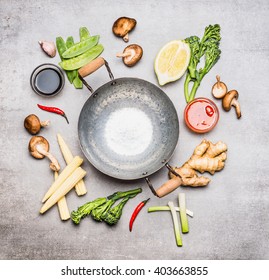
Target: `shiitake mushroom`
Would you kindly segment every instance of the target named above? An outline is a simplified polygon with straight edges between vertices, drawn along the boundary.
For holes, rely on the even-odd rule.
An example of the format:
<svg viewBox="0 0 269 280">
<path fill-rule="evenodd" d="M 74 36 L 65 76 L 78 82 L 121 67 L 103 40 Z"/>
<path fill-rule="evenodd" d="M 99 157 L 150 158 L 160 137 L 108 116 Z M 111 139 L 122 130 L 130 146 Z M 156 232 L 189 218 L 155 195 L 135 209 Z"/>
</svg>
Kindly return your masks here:
<svg viewBox="0 0 269 280">
<path fill-rule="evenodd" d="M 42 136 L 34 136 L 30 139 L 28 147 L 30 153 L 34 158 L 39 159 L 44 159 L 42 158 L 47 157 L 51 160 L 50 167 L 53 171 L 58 171 L 60 170 L 60 166 L 56 158 L 50 153 L 49 152 L 49 147 L 50 149 L 49 142 Z"/>
<path fill-rule="evenodd" d="M 213 85 L 212 90 L 212 94 L 215 98 L 220 99 L 224 97 L 228 90 L 228 89 L 226 85 L 224 82 L 220 81 L 220 76 L 218 75 L 216 76 L 217 82 Z"/>
<path fill-rule="evenodd" d="M 113 33 L 118 37 L 120 37 L 126 42 L 130 41 L 129 40 L 129 32 L 130 32 L 135 28 L 136 24 L 137 23 L 135 19 L 127 17 L 119 17 L 114 23 L 112 29 Z"/>
<path fill-rule="evenodd" d="M 115 56 L 120 57 L 121 57 L 125 65 L 131 67 L 135 65 L 142 57 L 143 53 L 143 48 L 136 44 L 131 44 L 124 49 L 123 53 L 119 53 Z"/>
<path fill-rule="evenodd" d="M 35 114 L 31 114 L 27 116 L 24 121 L 24 126 L 25 128 L 30 134 L 35 135 L 40 131 L 42 127 L 48 126 L 50 122 L 49 120 L 44 121 L 40 121 L 40 120 Z"/>
</svg>

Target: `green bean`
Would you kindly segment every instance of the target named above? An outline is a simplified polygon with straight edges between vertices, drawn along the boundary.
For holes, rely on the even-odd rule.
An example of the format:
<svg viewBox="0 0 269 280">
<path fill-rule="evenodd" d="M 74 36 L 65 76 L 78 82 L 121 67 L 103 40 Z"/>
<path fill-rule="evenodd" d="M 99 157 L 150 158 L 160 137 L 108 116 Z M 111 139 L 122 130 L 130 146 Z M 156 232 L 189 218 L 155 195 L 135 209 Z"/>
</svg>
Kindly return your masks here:
<svg viewBox="0 0 269 280">
<path fill-rule="evenodd" d="M 91 37 L 89 32 L 87 28 L 86 27 L 82 27 L 79 29 L 80 41 L 83 41 L 89 39 Z M 73 84 L 76 89 L 81 89 L 83 88 L 83 84 L 81 80 L 78 75 L 78 70 L 74 70 L 72 71 L 76 71 L 76 76 L 74 80 L 73 79 Z"/>
<path fill-rule="evenodd" d="M 72 84 L 77 75 L 77 71 L 75 70 L 71 70 L 73 71 L 66 71 L 67 76 L 70 83 Z M 67 49 L 71 48 L 74 44 L 74 40 L 72 36 L 69 36 L 66 41 L 66 47 Z"/>
<path fill-rule="evenodd" d="M 62 56 L 63 53 L 67 50 L 68 46 L 72 46 L 72 44 L 74 44 L 73 38 L 69 36 L 65 44 L 65 42 L 62 37 L 57 37 L 56 40 L 56 46 L 60 57 L 63 62 L 64 58 Z M 75 72 L 71 71 L 65 71 L 68 79 L 70 81 L 71 85 L 76 76 L 76 70 Z"/>
<path fill-rule="evenodd" d="M 75 43 L 74 44 L 74 40 L 72 36 L 69 36 L 66 41 L 66 48 L 68 49 L 72 47 Z"/>
<path fill-rule="evenodd" d="M 72 70 L 75 71 L 76 71 L 76 76 L 74 80 L 73 79 L 73 84 L 76 89 L 82 89 L 83 88 L 83 84 L 81 80 L 78 75 L 78 71 L 76 70 Z"/>
<path fill-rule="evenodd" d="M 63 59 L 62 55 L 66 50 L 67 48 L 65 43 L 62 37 L 57 37 L 56 40 L 56 45 L 59 55 L 61 59 L 62 61 Z"/>
<path fill-rule="evenodd" d="M 83 41 L 75 44 L 64 52 L 63 55 L 63 56 L 65 59 L 74 57 L 82 54 L 87 51 L 93 47 L 98 44 L 99 38 L 101 36 L 97 35 L 90 37 L 90 38 Z"/>
<path fill-rule="evenodd" d="M 65 60 L 59 63 L 60 66 L 65 70 L 71 70 L 78 69 L 85 65 L 97 57 L 102 53 L 104 49 L 103 45 L 99 44 L 90 49 L 84 53 L 71 59 Z"/>
<path fill-rule="evenodd" d="M 79 32 L 80 37 L 80 41 L 83 41 L 90 38 L 91 37 L 89 31 L 86 27 L 80 27 Z"/>
</svg>

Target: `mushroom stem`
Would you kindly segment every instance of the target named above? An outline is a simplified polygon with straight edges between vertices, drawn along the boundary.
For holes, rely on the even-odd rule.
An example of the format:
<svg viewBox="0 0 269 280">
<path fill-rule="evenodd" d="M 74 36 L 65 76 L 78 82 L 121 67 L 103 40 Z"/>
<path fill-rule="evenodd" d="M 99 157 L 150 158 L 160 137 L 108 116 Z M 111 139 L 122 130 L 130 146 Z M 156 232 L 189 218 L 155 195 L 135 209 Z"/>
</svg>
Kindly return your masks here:
<svg viewBox="0 0 269 280">
<path fill-rule="evenodd" d="M 216 76 L 217 82 L 217 88 L 220 88 L 221 87 L 220 80 L 220 76 L 218 75 Z"/>
<path fill-rule="evenodd" d="M 122 53 L 117 53 L 116 56 L 119 57 L 124 57 L 131 56 L 132 55 L 131 51 L 127 52 L 129 51 Z"/>
<path fill-rule="evenodd" d="M 231 105 L 235 107 L 236 113 L 238 120 L 241 116 L 241 110 L 240 105 L 237 99 L 234 98 L 232 101 Z"/>
<path fill-rule="evenodd" d="M 50 121 L 48 120 L 44 121 L 41 121 L 40 123 L 41 127 L 45 127 L 49 125 L 50 123 Z"/>
<path fill-rule="evenodd" d="M 126 35 L 121 38 L 125 41 L 123 42 L 128 42 L 129 41 L 129 37 L 128 32 Z"/>
<path fill-rule="evenodd" d="M 50 167 L 53 171 L 58 171 L 60 170 L 60 166 L 57 160 L 51 153 L 47 152 L 41 144 L 39 144 L 36 146 L 36 150 L 41 154 L 49 158 L 51 162 Z"/>
</svg>

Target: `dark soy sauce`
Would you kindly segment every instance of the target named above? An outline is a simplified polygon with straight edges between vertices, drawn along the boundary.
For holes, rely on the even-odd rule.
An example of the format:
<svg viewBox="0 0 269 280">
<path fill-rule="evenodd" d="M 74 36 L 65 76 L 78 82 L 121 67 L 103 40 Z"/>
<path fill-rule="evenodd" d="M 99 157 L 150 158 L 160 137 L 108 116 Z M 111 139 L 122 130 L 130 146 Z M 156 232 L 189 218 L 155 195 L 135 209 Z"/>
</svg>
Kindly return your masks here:
<svg viewBox="0 0 269 280">
<path fill-rule="evenodd" d="M 36 75 L 34 83 L 36 90 L 45 95 L 51 95 L 57 92 L 61 86 L 62 84 L 62 80 L 58 72 L 53 69 L 49 68 L 42 70 Z"/>
</svg>

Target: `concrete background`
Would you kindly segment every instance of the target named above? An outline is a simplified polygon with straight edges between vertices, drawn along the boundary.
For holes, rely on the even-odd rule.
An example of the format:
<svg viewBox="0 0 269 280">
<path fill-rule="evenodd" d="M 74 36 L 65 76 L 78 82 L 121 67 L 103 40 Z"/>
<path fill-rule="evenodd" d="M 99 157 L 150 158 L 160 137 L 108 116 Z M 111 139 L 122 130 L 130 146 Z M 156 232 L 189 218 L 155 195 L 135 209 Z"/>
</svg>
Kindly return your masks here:
<svg viewBox="0 0 269 280">
<path fill-rule="evenodd" d="M 0 88 L 1 150 L 0 169 L 0 259 L 269 259 L 269 248 L 268 143 L 269 137 L 268 122 L 269 114 L 268 105 L 269 41 L 269 1 L 261 1 L 126 1 L 14 1 L 0 0 L 0 55 L 1 67 Z M 75 90 L 67 81 L 63 93 L 51 99 L 42 99 L 31 90 L 29 80 L 32 70 L 41 63 L 51 62 L 56 64 L 60 61 L 58 55 L 52 59 L 43 54 L 37 42 L 41 39 L 54 40 L 59 35 L 65 38 L 72 34 L 77 41 L 79 26 L 87 26 L 93 35 L 100 34 L 100 42 L 106 47 L 103 55 L 109 62 L 115 77 L 129 76 L 143 78 L 157 85 L 153 67 L 154 57 L 164 44 L 175 39 L 182 39 L 192 35 L 202 36 L 205 26 L 219 22 L 222 28 L 221 59 L 204 79 L 196 95 L 211 98 L 211 87 L 215 81 L 215 75 L 219 73 L 230 89 L 239 90 L 243 119 L 237 120 L 234 112 L 224 113 L 218 100 L 220 119 L 216 128 L 205 136 L 192 133 L 185 127 L 182 115 L 185 105 L 183 90 L 184 78 L 162 87 L 174 103 L 178 111 L 181 131 L 178 146 L 170 164 L 180 165 L 189 158 L 194 148 L 205 137 L 212 141 L 222 140 L 227 143 L 229 150 L 225 169 L 221 173 L 215 174 L 209 186 L 204 188 L 181 188 L 186 194 L 188 208 L 195 212 L 195 217 L 190 220 L 190 232 L 183 236 L 184 247 L 178 248 L 175 244 L 172 222 L 169 213 L 147 213 L 146 209 L 141 212 L 135 223 L 133 233 L 128 232 L 128 221 L 135 206 L 142 200 L 151 196 L 148 206 L 165 205 L 170 199 L 176 203 L 177 191 L 161 199 L 153 197 L 143 180 L 132 182 L 124 182 L 109 178 L 96 170 L 86 160 L 83 166 L 88 174 L 85 180 L 89 193 L 83 197 L 77 197 L 73 190 L 66 198 L 71 211 L 86 202 L 127 188 L 142 187 L 143 193 L 127 203 L 121 221 L 114 228 L 94 222 L 91 218 L 84 220 L 78 228 L 71 221 L 61 222 L 55 206 L 43 216 L 39 215 L 42 197 L 53 179 L 47 160 L 37 161 L 30 157 L 27 150 L 30 135 L 23 129 L 23 120 L 29 113 L 35 113 L 42 119 L 51 119 L 51 126 L 40 133 L 50 141 L 52 151 L 64 167 L 64 162 L 56 141 L 56 133 L 60 132 L 75 154 L 82 156 L 77 137 L 77 122 L 80 111 L 89 94 L 87 89 Z M 120 16 L 129 16 L 137 19 L 137 29 L 130 34 L 130 43 L 139 43 L 144 49 L 144 56 L 140 63 L 133 68 L 126 68 L 114 55 L 127 45 L 111 33 L 112 23 Z M 69 126 L 61 116 L 49 114 L 38 109 L 36 103 L 62 107 L 71 121 Z M 101 69 L 88 80 L 95 90 L 108 80 L 105 69 Z M 163 169 L 150 177 L 156 188 L 167 179 L 167 170 Z"/>
</svg>

